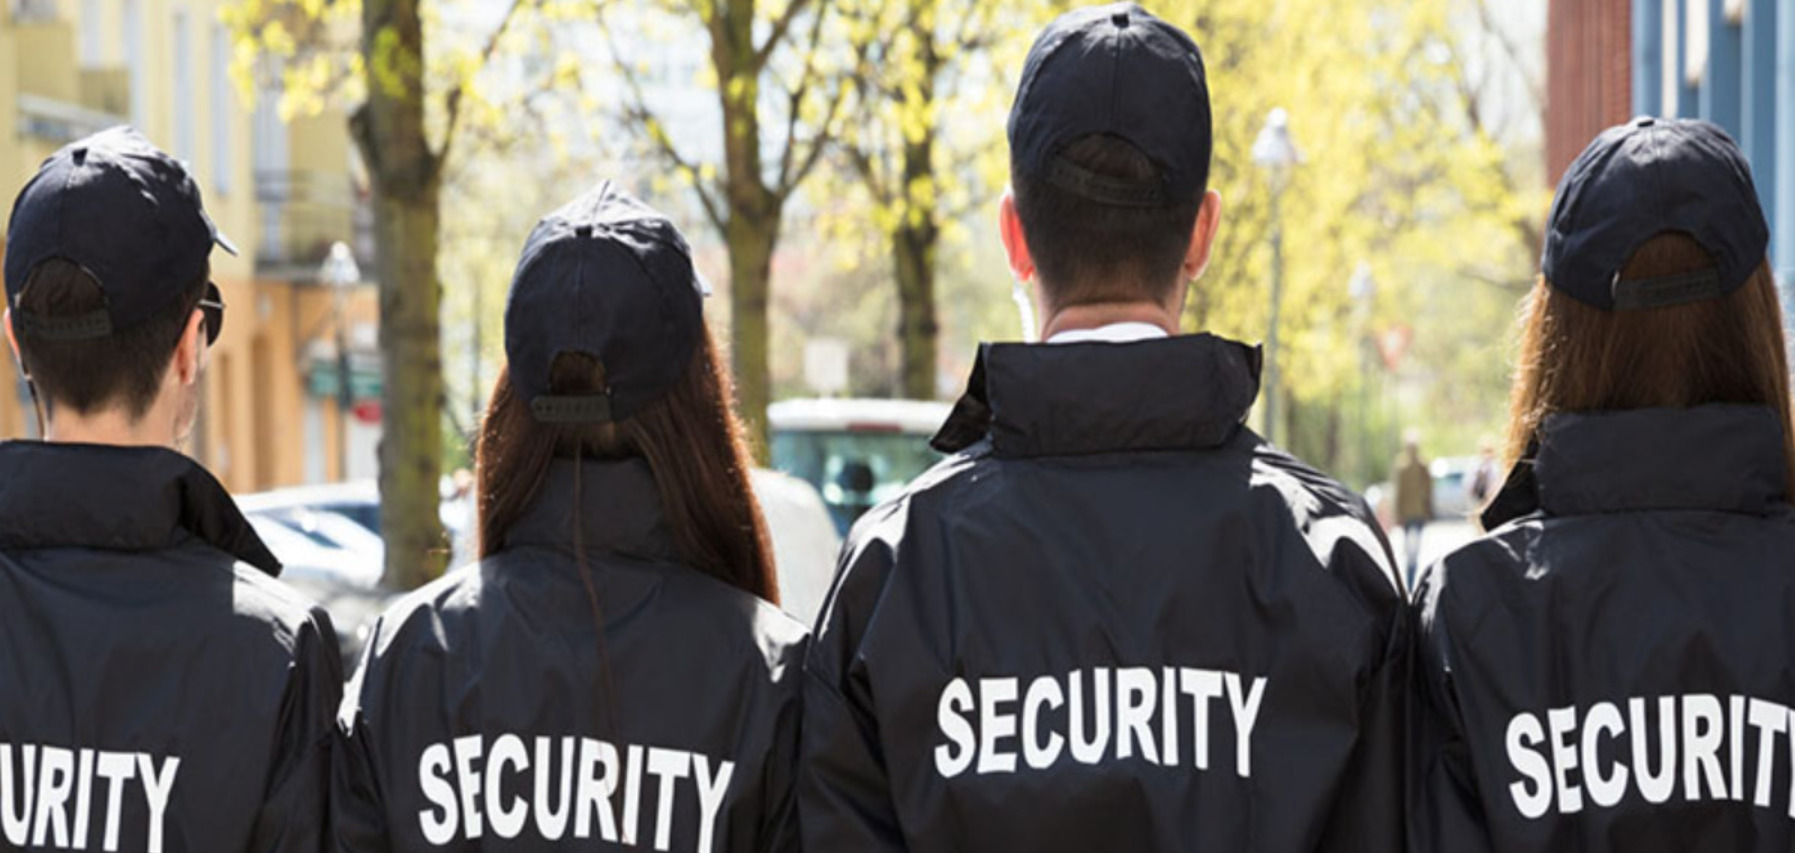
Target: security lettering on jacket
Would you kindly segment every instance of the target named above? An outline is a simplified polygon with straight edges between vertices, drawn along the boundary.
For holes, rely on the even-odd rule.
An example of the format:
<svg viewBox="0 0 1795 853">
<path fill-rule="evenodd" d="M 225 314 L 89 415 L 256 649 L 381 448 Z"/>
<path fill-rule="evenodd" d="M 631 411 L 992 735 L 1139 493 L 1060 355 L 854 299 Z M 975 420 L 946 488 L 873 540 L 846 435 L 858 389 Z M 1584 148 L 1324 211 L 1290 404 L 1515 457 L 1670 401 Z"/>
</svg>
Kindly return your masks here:
<svg viewBox="0 0 1795 853">
<path fill-rule="evenodd" d="M 1760 808 L 1784 809 L 1795 819 L 1795 790 L 1790 787 L 1791 774 L 1778 768 L 1795 767 L 1795 711 L 1778 702 L 1740 695 L 1691 694 L 1679 696 L 1633 697 L 1617 702 L 1599 702 L 1585 709 L 1571 706 L 1514 715 L 1505 733 L 1507 757 L 1519 779 L 1507 787 L 1515 808 L 1524 818 L 1537 819 L 1549 813 L 1574 814 L 1587 808 L 1610 809 L 1629 799 L 1658 805 L 1672 800 L 1749 802 Z"/>
<path fill-rule="evenodd" d="M 556 460 L 550 466 L 533 501 L 505 533 L 505 547 L 416 591 L 385 612 L 371 631 L 367 656 L 340 712 L 339 760 L 333 775 L 332 826 L 340 853 L 430 853 L 434 851 L 627 849 L 665 853 L 795 853 L 797 828 L 792 780 L 800 725 L 799 676 L 806 631 L 773 605 L 679 561 L 652 472 L 645 460 Z M 588 602 L 586 581 L 602 606 L 602 624 Z"/>
<path fill-rule="evenodd" d="M 329 843 L 327 816 L 333 723 L 343 684 L 338 638 L 327 613 L 274 579 L 281 568 L 220 484 L 189 457 L 165 448 L 0 442 L 0 850 L 316 853 Z"/>
<path fill-rule="evenodd" d="M 9 846 L 67 850 L 119 850 L 120 832 L 131 832 L 144 839 L 141 848 L 158 853 L 164 848 L 164 820 L 181 761 L 178 757 L 36 744 L 0 744 L 0 832 Z M 140 800 L 147 810 L 147 823 L 125 827 L 123 815 L 127 797 Z"/>
<path fill-rule="evenodd" d="M 591 737 L 500 735 L 491 739 L 476 734 L 431 744 L 423 750 L 418 767 L 418 785 L 430 805 L 419 813 L 419 830 L 431 845 L 444 846 L 458 839 L 476 840 L 489 830 L 501 839 L 532 837 L 546 841 L 598 838 L 617 845 L 646 846 L 651 838 L 654 850 L 669 851 L 676 802 L 690 798 L 699 806 L 694 832 L 697 853 L 711 853 L 716 821 L 735 770 L 736 763 L 685 750 L 632 744 L 621 746 Z"/>
<path fill-rule="evenodd" d="M 953 455 L 855 524 L 806 664 L 800 820 L 807 850 L 888 853 L 1256 850 L 1313 853 L 1401 849 L 1401 725 L 1408 672 L 1407 615 L 1387 547 L 1361 501 L 1322 475 L 1269 445 L 1241 424 L 1257 390 L 1258 352 L 1211 335 L 1128 342 L 984 345 L 968 389 L 934 442 Z"/>
<path fill-rule="evenodd" d="M 1111 760 L 1210 769 L 1211 726 L 1230 726 L 1235 745 L 1234 769 L 1240 778 L 1252 777 L 1252 735 L 1264 698 L 1267 678 L 1244 679 L 1239 673 L 1187 667 L 1096 667 L 1059 676 L 1040 676 L 1024 683 L 1016 677 L 955 678 L 941 691 L 936 722 L 944 742 L 933 751 L 937 773 L 947 780 L 969 771 L 979 774 L 1048 770 L 1063 759 L 1093 766 Z M 1181 749 L 1181 734 L 1189 740 L 1189 750 Z"/>
<path fill-rule="evenodd" d="M 1767 406 L 1705 405 L 1679 409 L 1559 414 L 1546 418 L 1528 458 L 1516 466 L 1482 519 L 1490 534 L 1447 555 L 1427 572 L 1416 594 L 1418 699 L 1408 729 L 1413 801 L 1407 811 L 1412 848 L 1422 853 L 1516 853 L 1546 849 L 1648 853 L 1697 850 L 1788 851 L 1795 842 L 1795 674 L 1784 637 L 1795 596 L 1787 555 L 1795 552 L 1795 512 L 1790 505 L 1782 418 Z"/>
</svg>

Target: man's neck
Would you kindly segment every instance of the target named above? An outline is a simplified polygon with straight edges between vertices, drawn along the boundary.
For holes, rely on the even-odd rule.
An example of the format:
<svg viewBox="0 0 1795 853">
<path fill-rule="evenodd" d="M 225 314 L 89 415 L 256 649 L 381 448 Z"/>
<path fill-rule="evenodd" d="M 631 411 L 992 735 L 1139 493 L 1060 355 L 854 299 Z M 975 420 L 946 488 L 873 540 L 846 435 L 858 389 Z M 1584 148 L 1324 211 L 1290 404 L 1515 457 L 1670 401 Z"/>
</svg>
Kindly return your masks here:
<svg viewBox="0 0 1795 853">
<path fill-rule="evenodd" d="M 152 447 L 177 448 L 179 442 L 171 429 L 166 426 L 170 419 L 156 416 L 157 412 L 152 411 L 142 418 L 132 419 L 117 408 L 87 415 L 65 412 L 51 417 L 45 436 L 46 441 L 57 443 L 72 443 L 138 447 Z"/>
<path fill-rule="evenodd" d="M 1180 322 L 1177 313 L 1156 302 L 1143 301 L 1135 302 L 1098 303 L 1075 305 L 1053 310 L 1044 318 L 1040 339 L 1045 340 L 1066 332 L 1095 329 L 1123 323 L 1139 323 L 1157 327 L 1174 336 L 1180 332 Z"/>
</svg>

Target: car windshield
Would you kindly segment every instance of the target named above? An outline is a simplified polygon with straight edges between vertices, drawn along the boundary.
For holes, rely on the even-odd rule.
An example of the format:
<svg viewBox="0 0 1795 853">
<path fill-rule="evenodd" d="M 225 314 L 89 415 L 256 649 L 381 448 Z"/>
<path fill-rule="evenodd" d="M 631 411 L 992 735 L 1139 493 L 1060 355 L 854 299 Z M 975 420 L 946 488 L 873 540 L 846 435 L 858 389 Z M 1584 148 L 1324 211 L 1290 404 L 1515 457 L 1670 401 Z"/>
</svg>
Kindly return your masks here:
<svg viewBox="0 0 1795 853">
<path fill-rule="evenodd" d="M 380 533 L 381 527 L 380 504 L 376 502 L 341 502 L 323 504 L 316 508 L 344 516 L 376 534 Z"/>
<path fill-rule="evenodd" d="M 926 470 L 941 457 L 928 446 L 927 436 L 914 433 L 787 430 L 774 432 L 771 449 L 773 467 L 806 481 L 818 489 L 839 531 L 844 534 L 858 516 L 877 504 L 898 494 L 909 481 Z"/>
</svg>

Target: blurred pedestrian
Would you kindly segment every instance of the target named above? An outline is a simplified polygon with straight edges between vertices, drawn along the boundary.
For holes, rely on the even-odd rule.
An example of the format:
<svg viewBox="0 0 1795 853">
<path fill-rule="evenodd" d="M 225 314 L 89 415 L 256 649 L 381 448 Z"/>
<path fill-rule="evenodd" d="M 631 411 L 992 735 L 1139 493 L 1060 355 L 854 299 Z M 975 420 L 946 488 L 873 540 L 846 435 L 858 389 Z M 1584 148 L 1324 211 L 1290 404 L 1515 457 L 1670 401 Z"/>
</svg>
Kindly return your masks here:
<svg viewBox="0 0 1795 853">
<path fill-rule="evenodd" d="M 475 454 L 480 561 L 410 594 L 377 622 L 342 716 L 347 738 L 334 792 L 334 830 L 343 851 L 480 850 L 507 844 L 534 851 L 623 847 L 691 851 L 795 851 L 792 781 L 799 720 L 798 686 L 804 629 L 778 610 L 771 547 L 749 482 L 750 462 L 726 375 L 702 316 L 702 288 L 683 237 L 669 220 L 607 182 L 540 221 L 517 266 L 505 317 L 507 365 L 491 397 Z"/>
<path fill-rule="evenodd" d="M 1795 652 L 1786 640 L 1795 606 L 1795 511 L 1788 502 L 1794 453 L 1782 312 L 1766 256 L 1768 232 L 1745 159 L 1724 131 L 1707 122 L 1644 118 L 1602 132 L 1565 173 L 1549 218 L 1541 278 L 1526 306 L 1507 448 L 1514 470 L 1483 517 L 1491 533 L 1432 566 L 1419 591 L 1421 701 L 1412 735 L 1418 798 L 1411 810 L 1414 848 L 1423 851 L 1787 851 L 1794 848 Z"/>
<path fill-rule="evenodd" d="M 337 639 L 327 615 L 274 580 L 281 568 L 216 479 L 183 453 L 198 413 L 210 348 L 221 331 L 225 305 L 209 277 L 213 245 L 235 252 L 203 210 L 199 190 L 183 165 L 126 127 L 76 140 L 45 161 L 14 203 L 5 248 L 6 336 L 36 399 L 43 442 L 0 443 L 0 819 L 0 849 L 314 851 L 324 849 L 330 736 L 343 681 Z"/>
<path fill-rule="evenodd" d="M 1420 548 L 1426 525 L 1434 518 L 1433 479 L 1428 465 L 1421 455 L 1418 435 L 1411 432 L 1405 437 L 1403 450 L 1396 460 L 1392 475 L 1396 507 L 1396 519 L 1402 528 L 1405 554 L 1405 571 L 1408 587 L 1412 589 L 1419 566 Z"/>
<path fill-rule="evenodd" d="M 1479 513 L 1493 497 L 1502 480 L 1503 475 L 1496 458 L 1494 443 L 1487 438 L 1480 442 L 1479 453 L 1470 480 L 1468 491 L 1473 514 Z"/>
<path fill-rule="evenodd" d="M 1001 229 L 1013 273 L 1036 296 L 1042 344 L 984 344 L 965 394 L 934 442 L 953 456 L 854 527 L 807 666 L 800 820 L 810 853 L 902 851 L 1353 851 L 1401 849 L 1401 694 L 1407 682 L 1406 613 L 1387 545 L 1361 500 L 1242 425 L 1259 388 L 1260 349 L 1209 335 L 1178 334 L 1188 284 L 1203 274 L 1220 217 L 1220 196 L 1207 189 L 1212 140 L 1207 77 L 1198 48 L 1184 32 L 1129 3 L 1073 11 L 1047 27 L 1026 60 L 1010 123 L 1013 193 L 1002 202 Z"/>
</svg>

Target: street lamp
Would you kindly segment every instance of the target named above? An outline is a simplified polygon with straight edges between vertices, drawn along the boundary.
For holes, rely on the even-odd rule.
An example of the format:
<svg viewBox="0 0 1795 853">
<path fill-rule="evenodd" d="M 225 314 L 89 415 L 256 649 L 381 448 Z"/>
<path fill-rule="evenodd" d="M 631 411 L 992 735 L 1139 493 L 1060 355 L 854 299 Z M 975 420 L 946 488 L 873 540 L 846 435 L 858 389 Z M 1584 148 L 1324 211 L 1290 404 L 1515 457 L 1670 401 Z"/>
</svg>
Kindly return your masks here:
<svg viewBox="0 0 1795 853">
<path fill-rule="evenodd" d="M 1270 314 L 1265 363 L 1265 419 L 1266 439 L 1274 444 L 1278 442 L 1279 410 L 1279 325 L 1283 272 L 1281 198 L 1287 184 L 1290 171 L 1302 159 L 1289 134 L 1287 111 L 1278 107 L 1271 110 L 1252 147 L 1251 154 L 1253 162 L 1267 171 L 1271 192 L 1271 240 L 1272 260 Z"/>
<path fill-rule="evenodd" d="M 354 404 L 347 336 L 348 317 L 347 306 L 350 289 L 361 282 L 361 272 L 349 246 L 340 240 L 332 244 L 319 272 L 319 279 L 331 288 L 333 297 L 338 380 L 337 385 L 337 422 L 338 478 L 345 481 L 348 476 L 348 421 Z"/>
<path fill-rule="evenodd" d="M 1367 483 L 1375 481 L 1377 477 L 1377 463 L 1371 434 L 1369 412 L 1373 371 L 1373 344 L 1370 338 L 1370 320 L 1375 304 L 1377 284 L 1369 264 L 1360 260 L 1348 283 L 1348 293 L 1354 307 L 1355 344 L 1360 364 L 1358 415 L 1363 474 Z"/>
</svg>

